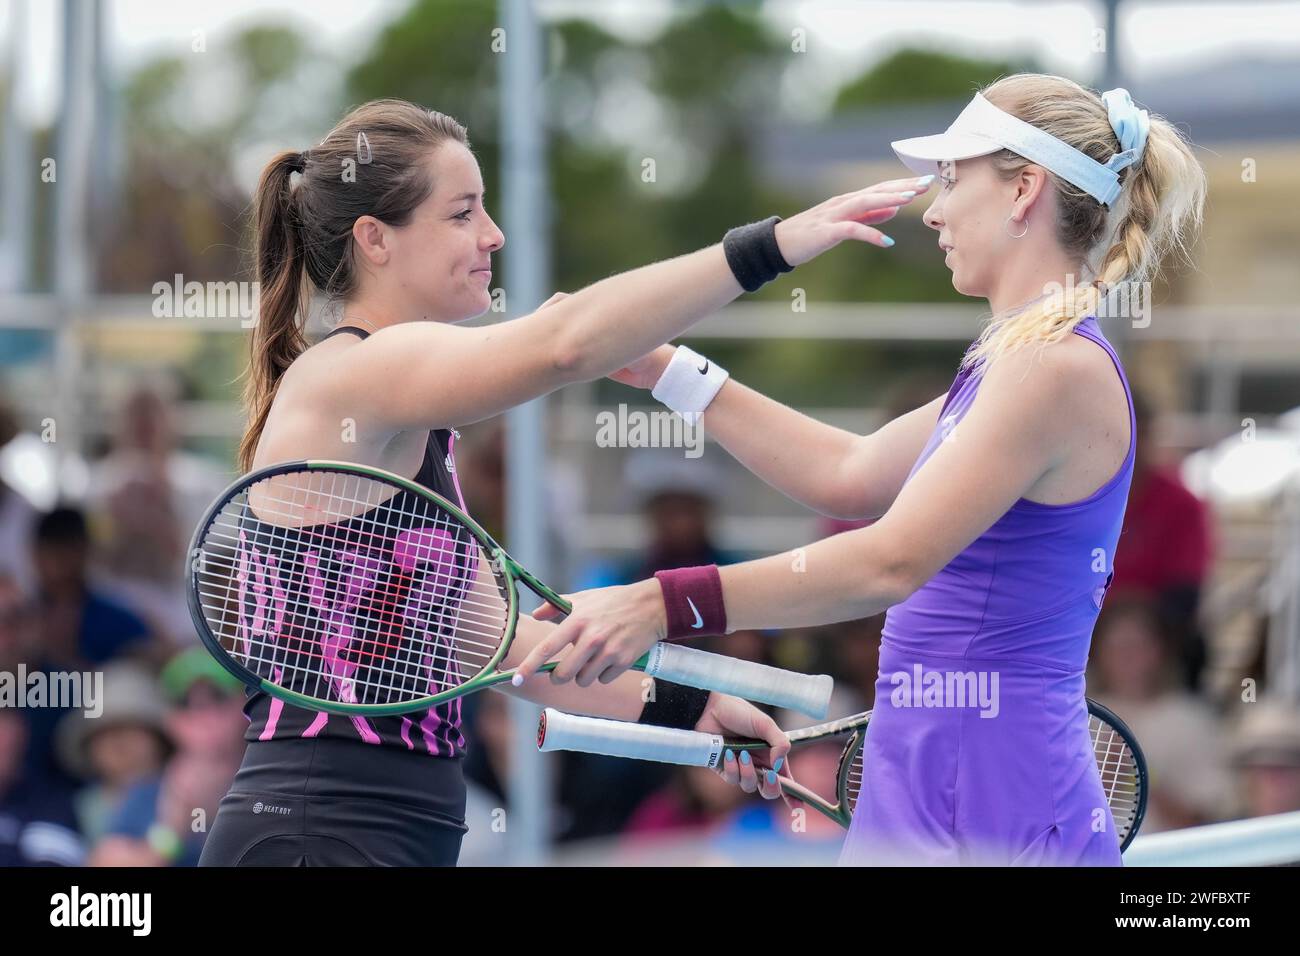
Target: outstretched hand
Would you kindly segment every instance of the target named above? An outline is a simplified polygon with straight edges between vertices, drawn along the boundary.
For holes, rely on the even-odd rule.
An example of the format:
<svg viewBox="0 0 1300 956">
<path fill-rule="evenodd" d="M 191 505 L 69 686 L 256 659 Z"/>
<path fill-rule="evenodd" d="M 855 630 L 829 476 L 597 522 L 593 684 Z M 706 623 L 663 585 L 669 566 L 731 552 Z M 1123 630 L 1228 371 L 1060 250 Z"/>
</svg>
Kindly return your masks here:
<svg viewBox="0 0 1300 956">
<path fill-rule="evenodd" d="M 798 266 L 846 240 L 864 241 L 886 248 L 893 245 L 895 241 L 873 226 L 893 217 L 901 206 L 908 204 L 918 195 L 927 190 L 933 180 L 933 176 L 885 181 L 858 191 L 834 197 L 776 224 L 776 239 L 782 255 L 790 266 Z"/>
<path fill-rule="evenodd" d="M 630 585 L 595 589 L 564 597 L 573 603 L 573 611 L 532 649 L 516 669 L 514 684 L 520 686 L 569 645 L 574 645 L 559 661 L 550 676 L 553 683 L 565 683 L 572 680 L 584 688 L 597 680 L 610 684 L 667 634 L 667 622 L 661 586 L 654 578 Z M 537 620 L 551 620 L 559 616 L 559 610 L 545 603 L 532 614 Z"/>
</svg>

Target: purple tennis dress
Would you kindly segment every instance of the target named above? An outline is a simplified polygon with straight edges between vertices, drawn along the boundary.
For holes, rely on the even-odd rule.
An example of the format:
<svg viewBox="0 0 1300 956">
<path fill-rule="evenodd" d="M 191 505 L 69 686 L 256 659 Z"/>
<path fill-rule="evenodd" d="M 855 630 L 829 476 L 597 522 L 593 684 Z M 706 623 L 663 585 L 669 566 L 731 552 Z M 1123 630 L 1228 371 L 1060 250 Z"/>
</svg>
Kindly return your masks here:
<svg viewBox="0 0 1300 956">
<path fill-rule="evenodd" d="M 1084 674 L 1094 624 L 1110 581 L 1133 469 L 1135 438 L 1131 391 L 1117 355 L 1101 333 L 1095 317 L 1085 318 L 1074 331 L 1106 349 L 1125 387 L 1133 439 L 1120 470 L 1096 492 L 1073 504 L 1049 505 L 1022 499 L 913 595 L 886 613 L 874 712 L 864 745 L 864 782 L 840 860 L 841 865 L 1121 865 L 1119 847 L 1089 737 Z M 954 382 L 935 429 L 909 475 L 914 475 L 974 403 L 981 379 L 963 370 Z"/>
</svg>

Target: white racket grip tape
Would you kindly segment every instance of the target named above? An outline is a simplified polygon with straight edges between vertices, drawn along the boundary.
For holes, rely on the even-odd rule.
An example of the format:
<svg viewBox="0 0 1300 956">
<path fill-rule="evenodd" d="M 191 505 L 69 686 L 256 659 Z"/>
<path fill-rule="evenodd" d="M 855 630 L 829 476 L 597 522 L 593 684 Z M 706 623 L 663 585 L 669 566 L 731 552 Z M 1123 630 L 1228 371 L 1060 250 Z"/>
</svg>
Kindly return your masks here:
<svg viewBox="0 0 1300 956">
<path fill-rule="evenodd" d="M 644 673 L 687 686 L 730 694 L 748 700 L 796 710 L 816 719 L 823 719 L 828 714 L 834 680 L 828 675 L 807 675 L 664 642 L 651 647 Z"/>
<path fill-rule="evenodd" d="M 569 714 L 547 707 L 540 718 L 538 732 L 538 749 L 543 752 L 558 751 L 573 751 L 682 765 L 714 768 L 720 763 L 723 753 L 723 740 L 721 736 L 707 733 Z"/>
</svg>

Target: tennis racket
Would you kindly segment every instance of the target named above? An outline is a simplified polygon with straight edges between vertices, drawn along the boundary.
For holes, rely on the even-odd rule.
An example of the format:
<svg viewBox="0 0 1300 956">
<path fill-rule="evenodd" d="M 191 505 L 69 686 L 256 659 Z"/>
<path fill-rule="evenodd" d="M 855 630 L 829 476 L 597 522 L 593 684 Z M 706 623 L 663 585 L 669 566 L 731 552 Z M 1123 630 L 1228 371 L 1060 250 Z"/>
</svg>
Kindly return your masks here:
<svg viewBox="0 0 1300 956">
<path fill-rule="evenodd" d="M 412 481 L 375 468 L 333 461 L 296 461 L 255 470 L 232 485 L 213 503 L 196 531 L 190 548 L 189 607 L 202 641 L 219 662 L 249 686 L 308 709 L 341 714 L 396 714 L 418 710 L 511 680 L 514 670 L 501 670 L 517 627 L 519 582 L 567 615 L 572 606 L 513 560 L 480 526 L 448 500 Z M 827 675 L 810 676 L 660 642 L 633 666 L 649 675 L 696 688 L 719 691 L 821 717 L 828 709 L 833 680 Z"/>
<path fill-rule="evenodd" d="M 1145 757 L 1135 737 L 1125 723 L 1109 709 L 1088 698 L 1089 731 L 1102 783 L 1120 842 L 1121 851 L 1125 850 L 1136 835 L 1144 818 L 1148 794 L 1148 777 Z"/>
<path fill-rule="evenodd" d="M 717 769 L 727 749 L 736 751 L 768 749 L 767 742 L 723 739 L 720 735 L 571 715 L 547 707 L 539 723 L 538 746 L 541 751 L 569 750 Z M 1122 849 L 1126 849 L 1141 825 L 1147 797 L 1146 761 L 1131 732 L 1114 713 L 1089 699 L 1089 731 L 1102 782 Z M 782 792 L 803 801 L 845 828 L 849 827 L 863 778 L 863 747 L 871 711 L 786 733 L 793 747 L 820 742 L 844 741 L 833 779 L 825 782 L 829 798 L 798 782 L 781 776 Z"/>
</svg>

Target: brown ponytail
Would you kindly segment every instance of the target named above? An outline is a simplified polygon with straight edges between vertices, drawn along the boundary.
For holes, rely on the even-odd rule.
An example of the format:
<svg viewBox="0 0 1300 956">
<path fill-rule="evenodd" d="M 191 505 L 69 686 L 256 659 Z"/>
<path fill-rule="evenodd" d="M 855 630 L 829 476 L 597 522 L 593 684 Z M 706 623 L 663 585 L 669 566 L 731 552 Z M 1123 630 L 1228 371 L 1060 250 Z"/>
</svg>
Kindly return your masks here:
<svg viewBox="0 0 1300 956">
<path fill-rule="evenodd" d="M 357 273 L 353 259 L 352 228 L 358 218 L 367 214 L 393 226 L 402 226 L 434 189 L 427 164 L 435 149 L 450 140 L 469 146 L 466 129 L 449 116 L 400 100 L 371 101 L 350 111 L 320 144 L 303 153 L 283 152 L 273 159 L 264 170 L 254 198 L 253 256 L 259 289 L 257 320 L 250 343 L 250 361 L 243 399 L 249 422 L 237 452 L 240 470 L 249 471 L 283 374 L 307 346 L 304 328 L 313 287 L 332 300 L 344 299 L 356 289 Z M 302 174 L 296 186 L 290 181 L 294 172 Z"/>
<path fill-rule="evenodd" d="M 283 152 L 269 163 L 257 188 L 253 221 L 256 277 L 259 286 L 258 315 L 252 334 L 249 371 L 243 397 L 250 421 L 239 446 L 238 460 L 241 471 L 249 470 L 281 376 L 306 347 L 303 325 L 308 298 L 299 229 L 294 208 L 296 199 L 290 185 L 291 174 L 303 167 L 301 153 Z"/>
</svg>

